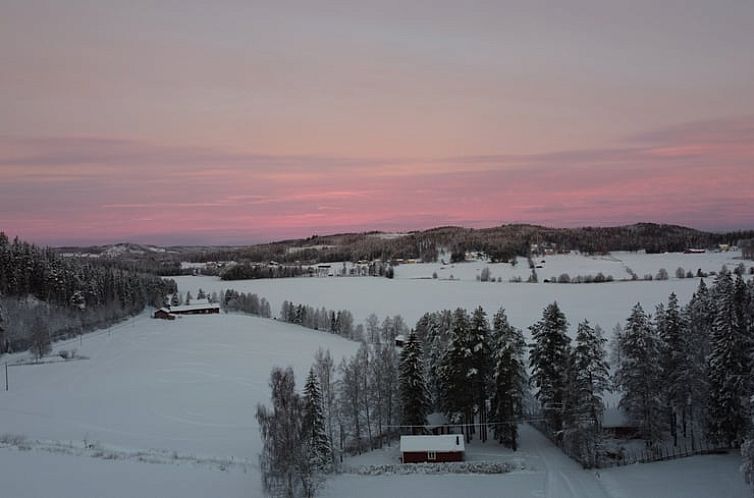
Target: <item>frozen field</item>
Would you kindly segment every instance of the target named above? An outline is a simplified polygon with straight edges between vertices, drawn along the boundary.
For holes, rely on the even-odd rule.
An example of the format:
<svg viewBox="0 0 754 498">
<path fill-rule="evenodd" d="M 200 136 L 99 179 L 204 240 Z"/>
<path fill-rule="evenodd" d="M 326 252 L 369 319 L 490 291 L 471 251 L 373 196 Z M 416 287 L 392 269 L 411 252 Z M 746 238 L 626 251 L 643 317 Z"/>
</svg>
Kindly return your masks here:
<svg viewBox="0 0 754 498">
<path fill-rule="evenodd" d="M 573 327 L 584 318 L 600 325 L 609 333 L 616 323 L 624 321 L 633 305 L 639 302 L 650 312 L 673 291 L 677 294 L 681 303 L 685 303 L 698 286 L 699 279 L 677 279 L 673 277 L 677 267 L 717 271 L 726 263 L 731 269 L 741 262 L 739 253 L 726 253 L 649 255 L 638 253 L 621 253 L 595 258 L 572 254 L 545 257 L 544 269 L 538 269 L 540 284 L 510 283 L 509 278 L 515 274 L 526 278 L 530 271 L 524 260 L 513 268 L 508 264 L 487 265 L 478 261 L 452 265 L 430 264 L 410 264 L 397 266 L 394 280 L 376 277 L 304 277 L 287 279 L 223 281 L 216 277 L 190 276 L 175 277 L 182 292 L 189 290 L 195 295 L 199 287 L 208 292 L 226 289 L 255 293 L 270 300 L 273 311 L 277 315 L 284 300 L 332 309 L 346 309 L 352 312 L 357 323 L 361 323 L 372 312 L 380 316 L 401 314 L 411 327 L 423 313 L 447 308 L 483 306 L 490 315 L 501 306 L 505 307 L 512 324 L 525 329 L 540 317 L 544 307 L 555 300 L 560 304 Z M 598 284 L 554 284 L 541 282 L 545 278 L 567 272 L 570 276 L 603 273 L 617 279 L 627 277 L 625 265 L 641 276 L 645 273 L 656 274 L 660 268 L 666 268 L 672 278 L 664 281 L 620 281 Z M 484 266 L 489 266 L 494 277 L 502 276 L 502 282 L 477 282 L 476 277 Z M 438 280 L 430 278 L 434 271 L 438 272 Z M 452 274 L 457 280 L 444 280 Z M 747 261 L 747 270 L 753 263 Z"/>
</svg>

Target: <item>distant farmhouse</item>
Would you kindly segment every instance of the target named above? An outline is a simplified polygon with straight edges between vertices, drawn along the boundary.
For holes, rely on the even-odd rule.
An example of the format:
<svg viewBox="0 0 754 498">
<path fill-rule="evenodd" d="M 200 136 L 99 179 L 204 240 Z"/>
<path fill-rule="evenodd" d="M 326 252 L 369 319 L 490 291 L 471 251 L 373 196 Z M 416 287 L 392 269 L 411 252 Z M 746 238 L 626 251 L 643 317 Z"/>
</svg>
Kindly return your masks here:
<svg viewBox="0 0 754 498">
<path fill-rule="evenodd" d="M 175 306 L 169 306 L 163 307 L 154 312 L 153 318 L 171 320 L 175 319 L 176 315 L 220 314 L 220 305 L 217 303 L 210 303 L 206 300 L 197 300 L 191 304 Z"/>
<path fill-rule="evenodd" d="M 464 435 L 451 434 L 449 435 L 432 435 L 410 436 L 401 436 L 400 443 L 400 449 L 403 463 L 440 462 L 456 462 L 464 460 L 465 450 Z"/>
</svg>

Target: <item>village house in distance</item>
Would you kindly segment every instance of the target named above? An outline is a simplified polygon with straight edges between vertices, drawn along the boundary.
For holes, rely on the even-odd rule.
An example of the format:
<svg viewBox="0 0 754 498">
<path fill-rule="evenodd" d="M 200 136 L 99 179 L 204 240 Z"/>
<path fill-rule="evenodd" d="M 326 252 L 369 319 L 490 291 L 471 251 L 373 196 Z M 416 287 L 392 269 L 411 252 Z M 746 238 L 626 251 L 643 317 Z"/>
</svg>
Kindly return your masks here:
<svg viewBox="0 0 754 498">
<path fill-rule="evenodd" d="M 174 320 L 177 315 L 220 314 L 220 307 L 219 303 L 211 303 L 205 299 L 198 299 L 190 304 L 186 305 L 171 306 L 169 305 L 156 310 L 153 315 L 153 318 L 158 319 Z"/>
</svg>

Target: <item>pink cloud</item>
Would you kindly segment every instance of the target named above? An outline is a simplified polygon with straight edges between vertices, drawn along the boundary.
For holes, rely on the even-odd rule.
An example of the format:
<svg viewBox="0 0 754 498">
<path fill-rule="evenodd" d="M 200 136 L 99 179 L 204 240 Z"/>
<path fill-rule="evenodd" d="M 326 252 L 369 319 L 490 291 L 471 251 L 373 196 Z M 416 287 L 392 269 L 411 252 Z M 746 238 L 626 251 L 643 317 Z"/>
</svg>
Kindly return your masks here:
<svg viewBox="0 0 754 498">
<path fill-rule="evenodd" d="M 129 239 L 154 242 L 237 243 L 336 231 L 377 229 L 403 230 L 450 224 L 482 226 L 511 222 L 528 222 L 564 226 L 626 223 L 645 221 L 678 223 L 710 229 L 754 226 L 754 204 L 754 117 L 686 125 L 633 138 L 619 147 L 543 154 L 387 159 L 309 156 L 275 156 L 166 146 L 108 139 L 0 140 L 0 231 L 45 243 L 100 242 Z"/>
</svg>

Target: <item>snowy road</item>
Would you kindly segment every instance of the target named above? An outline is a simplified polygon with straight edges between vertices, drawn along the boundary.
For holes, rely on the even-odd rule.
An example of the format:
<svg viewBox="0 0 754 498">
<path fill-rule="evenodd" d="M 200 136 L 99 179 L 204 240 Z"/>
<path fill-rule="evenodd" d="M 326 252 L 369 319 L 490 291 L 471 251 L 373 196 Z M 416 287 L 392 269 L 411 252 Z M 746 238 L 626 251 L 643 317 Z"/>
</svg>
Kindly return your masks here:
<svg viewBox="0 0 754 498">
<path fill-rule="evenodd" d="M 543 498 L 575 498 L 579 497 L 602 498 L 608 498 L 608 495 L 603 488 L 596 472 L 584 470 L 581 466 L 568 457 L 535 429 L 528 424 L 520 425 L 521 451 L 529 454 L 527 465 L 529 469 L 540 469 L 544 472 L 543 481 Z"/>
</svg>

